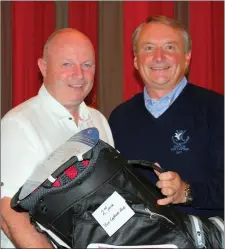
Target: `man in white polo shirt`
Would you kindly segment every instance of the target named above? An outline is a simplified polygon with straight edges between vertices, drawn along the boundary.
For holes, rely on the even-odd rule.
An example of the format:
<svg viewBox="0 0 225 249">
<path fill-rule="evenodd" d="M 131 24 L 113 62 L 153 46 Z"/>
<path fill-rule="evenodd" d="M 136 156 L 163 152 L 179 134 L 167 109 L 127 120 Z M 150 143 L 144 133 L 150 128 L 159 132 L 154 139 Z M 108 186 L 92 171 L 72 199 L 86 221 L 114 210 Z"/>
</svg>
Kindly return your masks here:
<svg viewBox="0 0 225 249">
<path fill-rule="evenodd" d="M 93 84 L 95 69 L 95 58 L 93 46 L 88 38 L 82 33 L 73 29 L 63 29 L 57 31 L 50 36 L 44 47 L 43 58 L 38 59 L 38 65 L 43 76 L 43 84 L 39 91 L 38 95 L 21 104 L 10 111 L 4 116 L 1 122 L 1 169 L 2 175 L 1 182 L 1 216 L 2 220 L 1 225 L 2 231 L 1 248 L 8 248 L 16 247 L 21 248 L 52 248 L 52 244 L 48 240 L 43 234 L 37 232 L 35 228 L 30 223 L 29 215 L 25 213 L 18 213 L 10 208 L 10 201 L 12 197 L 25 182 L 32 172 L 37 164 L 39 163 L 74 134 L 83 129 L 90 127 L 94 127 L 98 128 L 101 139 L 114 147 L 114 144 L 111 132 L 106 119 L 100 112 L 85 105 L 84 100 L 92 88 Z"/>
</svg>

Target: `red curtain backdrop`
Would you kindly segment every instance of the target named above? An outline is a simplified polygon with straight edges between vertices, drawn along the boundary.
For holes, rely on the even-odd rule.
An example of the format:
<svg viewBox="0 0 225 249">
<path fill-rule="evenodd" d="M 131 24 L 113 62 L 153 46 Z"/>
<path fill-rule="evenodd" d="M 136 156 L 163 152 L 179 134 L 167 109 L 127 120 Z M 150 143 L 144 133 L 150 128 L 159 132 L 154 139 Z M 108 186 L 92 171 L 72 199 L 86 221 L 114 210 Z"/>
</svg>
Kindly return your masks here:
<svg viewBox="0 0 225 249">
<path fill-rule="evenodd" d="M 133 64 L 132 41 L 132 34 L 139 24 L 140 24 L 146 20 L 146 18 L 152 15 L 164 15 L 173 18 L 174 16 L 174 2 L 160 1 L 137 2 L 127 1 L 123 1 L 123 18 L 124 16 L 123 26 L 124 40 L 123 38 L 124 52 L 124 101 L 130 98 L 137 93 L 143 90 L 144 86 L 134 68 Z"/>
<path fill-rule="evenodd" d="M 54 2 L 25 2 L 14 1 L 12 4 L 12 73 L 13 77 L 12 82 L 12 102 L 13 107 L 37 94 L 42 82 L 42 80 L 37 63 L 38 58 L 42 56 L 42 50 L 47 37 L 55 30 L 55 13 Z"/>
<path fill-rule="evenodd" d="M 224 90 L 224 2 L 220 1 L 208 1 L 200 2 L 190 1 L 190 34 L 192 38 L 193 47 L 192 52 L 192 59 L 190 69 L 190 74 L 189 79 L 192 83 L 206 88 L 211 89 L 223 94 Z"/>
<path fill-rule="evenodd" d="M 69 15 L 68 14 L 69 27 L 77 29 L 82 32 L 89 37 L 95 49 L 96 59 L 96 69 L 94 85 L 92 90 L 88 97 L 85 100 L 87 104 L 96 108 L 97 108 L 97 70 L 98 72 L 97 65 L 97 59 L 98 50 L 97 52 L 98 44 L 98 2 L 96 1 L 72 1 L 68 3 Z"/>
</svg>

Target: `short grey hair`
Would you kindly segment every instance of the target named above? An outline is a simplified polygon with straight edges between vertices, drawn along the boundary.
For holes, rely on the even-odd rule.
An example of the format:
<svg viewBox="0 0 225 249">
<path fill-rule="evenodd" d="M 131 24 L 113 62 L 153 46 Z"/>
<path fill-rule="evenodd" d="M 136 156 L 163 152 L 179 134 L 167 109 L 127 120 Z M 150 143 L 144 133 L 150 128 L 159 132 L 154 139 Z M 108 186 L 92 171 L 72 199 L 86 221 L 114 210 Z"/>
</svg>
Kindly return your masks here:
<svg viewBox="0 0 225 249">
<path fill-rule="evenodd" d="M 142 23 L 137 27 L 132 36 L 132 44 L 134 56 L 137 52 L 137 41 L 140 33 L 143 28 L 146 24 L 153 23 L 158 23 L 167 25 L 175 29 L 176 29 L 180 30 L 184 41 L 185 51 L 186 54 L 190 52 L 192 48 L 192 42 L 189 34 L 187 30 L 183 24 L 178 21 L 174 19 L 169 18 L 165 16 L 151 16 L 153 17 L 148 17 L 146 21 L 143 23 Z"/>
</svg>

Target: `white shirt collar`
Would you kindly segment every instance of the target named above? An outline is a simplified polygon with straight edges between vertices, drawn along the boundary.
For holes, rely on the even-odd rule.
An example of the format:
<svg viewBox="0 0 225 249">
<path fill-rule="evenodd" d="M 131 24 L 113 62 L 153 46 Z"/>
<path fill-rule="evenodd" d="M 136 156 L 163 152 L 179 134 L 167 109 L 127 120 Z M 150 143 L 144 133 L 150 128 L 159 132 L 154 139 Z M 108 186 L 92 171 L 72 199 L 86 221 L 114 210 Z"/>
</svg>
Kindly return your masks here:
<svg viewBox="0 0 225 249">
<path fill-rule="evenodd" d="M 48 102 L 48 106 L 59 118 L 59 119 L 71 117 L 72 119 L 73 117 L 67 109 L 54 98 L 52 96 L 47 90 L 43 83 L 38 93 L 38 96 L 42 98 L 43 100 Z M 89 111 L 87 106 L 84 101 L 80 104 L 79 109 L 79 117 L 81 120 L 85 120 L 89 119 Z"/>
</svg>

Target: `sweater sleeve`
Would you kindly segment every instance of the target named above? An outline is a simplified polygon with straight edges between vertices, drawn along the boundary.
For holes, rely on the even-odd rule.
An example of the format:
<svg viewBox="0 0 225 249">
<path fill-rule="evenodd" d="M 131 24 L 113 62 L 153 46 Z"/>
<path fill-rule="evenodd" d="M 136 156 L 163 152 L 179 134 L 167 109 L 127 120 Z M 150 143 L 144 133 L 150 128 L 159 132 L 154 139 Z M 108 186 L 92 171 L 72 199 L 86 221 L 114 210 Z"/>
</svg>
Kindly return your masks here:
<svg viewBox="0 0 225 249">
<path fill-rule="evenodd" d="M 210 143 L 209 154 L 211 169 L 212 174 L 210 180 L 207 182 L 193 182 L 189 184 L 191 184 L 192 192 L 194 199 L 192 206 L 196 208 L 213 209 L 224 209 L 224 100 L 223 96 L 217 94 L 212 91 L 210 96 L 206 115 L 207 115 L 208 128 L 209 134 Z M 201 176 L 198 177 L 201 179 Z"/>
</svg>

